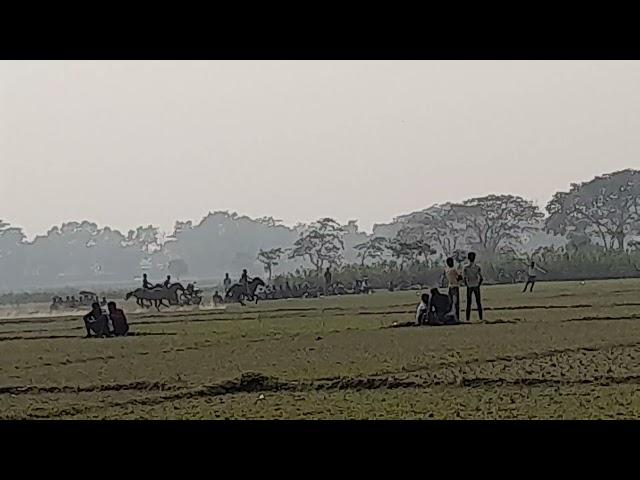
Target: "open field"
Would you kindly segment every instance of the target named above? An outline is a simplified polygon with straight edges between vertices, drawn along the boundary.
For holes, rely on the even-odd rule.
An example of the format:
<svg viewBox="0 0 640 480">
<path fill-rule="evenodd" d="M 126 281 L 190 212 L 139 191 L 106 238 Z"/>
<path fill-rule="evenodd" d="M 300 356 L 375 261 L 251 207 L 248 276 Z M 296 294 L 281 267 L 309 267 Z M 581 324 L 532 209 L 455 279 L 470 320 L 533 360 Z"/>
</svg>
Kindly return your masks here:
<svg viewBox="0 0 640 480">
<path fill-rule="evenodd" d="M 435 327 L 395 327 L 391 324 L 413 321 L 419 292 L 378 292 L 372 295 L 284 301 L 193 311 L 131 313 L 129 319 L 134 337 L 84 340 L 84 328 L 78 316 L 11 318 L 0 320 L 0 418 L 49 418 L 172 419 L 261 418 L 277 419 L 442 418 L 640 418 L 640 279 L 593 282 L 539 283 L 534 294 L 521 294 L 521 286 L 492 286 L 484 289 L 485 321 L 480 323 L 474 313 L 471 324 Z M 124 310 L 135 307 L 131 301 Z"/>
</svg>

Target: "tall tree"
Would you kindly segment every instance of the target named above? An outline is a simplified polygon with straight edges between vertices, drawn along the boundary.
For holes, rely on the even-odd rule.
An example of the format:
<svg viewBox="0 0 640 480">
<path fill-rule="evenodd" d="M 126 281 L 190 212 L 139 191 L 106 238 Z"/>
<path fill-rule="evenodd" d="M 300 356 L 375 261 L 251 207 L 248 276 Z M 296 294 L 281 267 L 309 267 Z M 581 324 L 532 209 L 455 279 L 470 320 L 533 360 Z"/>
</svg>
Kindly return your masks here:
<svg viewBox="0 0 640 480">
<path fill-rule="evenodd" d="M 278 265 L 280 259 L 284 253 L 283 249 L 279 247 L 266 250 L 260 250 L 257 256 L 257 260 L 263 264 L 265 271 L 268 275 L 269 282 L 271 282 L 272 275 L 273 271 L 273 267 Z"/>
<path fill-rule="evenodd" d="M 490 195 L 488 196 L 469 199 L 460 204 L 451 205 L 456 221 L 466 225 L 465 234 L 465 244 L 480 251 L 484 254 L 491 256 L 499 253 L 504 249 L 509 250 L 520 246 L 528 240 L 528 236 L 539 230 L 544 215 L 537 206 L 530 201 L 518 196 L 508 195 Z"/>
<path fill-rule="evenodd" d="M 160 235 L 159 229 L 151 225 L 145 226 L 147 227 L 140 226 L 135 230 L 130 230 L 127 235 L 126 244 L 137 246 L 142 251 L 148 255 L 153 253 L 161 248 Z"/>
<path fill-rule="evenodd" d="M 546 206 L 549 216 L 546 221 L 546 229 L 553 233 L 567 235 L 585 235 L 597 241 L 607 250 L 623 251 L 628 237 L 640 233 L 640 171 L 628 169 L 599 176 L 590 181 L 578 184 L 572 184 L 568 192 L 557 192 Z"/>
<path fill-rule="evenodd" d="M 435 205 L 424 210 L 397 218 L 405 227 L 416 232 L 420 232 L 424 240 L 438 249 L 446 256 L 451 256 L 455 251 L 464 247 L 464 243 L 467 235 L 467 226 L 466 221 L 454 204 L 449 203 L 441 205 Z"/>
<path fill-rule="evenodd" d="M 378 236 L 370 239 L 362 243 L 355 245 L 354 248 L 358 253 L 356 254 L 361 261 L 361 266 L 364 266 L 367 259 L 371 259 L 374 260 L 382 258 L 387 248 L 387 238 Z"/>
<path fill-rule="evenodd" d="M 334 265 L 340 262 L 344 249 L 344 243 L 342 238 L 344 233 L 342 227 L 334 220 L 330 218 L 322 218 L 302 230 L 291 251 L 290 258 L 295 258 L 299 257 L 307 259 L 315 268 L 318 274 L 321 272 L 325 264 Z"/>
</svg>

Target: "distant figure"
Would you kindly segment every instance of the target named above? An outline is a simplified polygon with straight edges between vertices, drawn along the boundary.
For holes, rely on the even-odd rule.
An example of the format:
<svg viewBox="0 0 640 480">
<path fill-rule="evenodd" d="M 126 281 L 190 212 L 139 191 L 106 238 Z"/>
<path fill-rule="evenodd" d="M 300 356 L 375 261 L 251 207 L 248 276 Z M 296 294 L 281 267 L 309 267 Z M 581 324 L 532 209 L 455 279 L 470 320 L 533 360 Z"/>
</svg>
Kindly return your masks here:
<svg viewBox="0 0 640 480">
<path fill-rule="evenodd" d="M 249 292 L 248 289 L 249 279 L 248 274 L 246 269 L 243 269 L 239 282 L 243 288 L 244 295 L 248 297 Z"/>
<path fill-rule="evenodd" d="M 103 296 L 101 304 L 101 306 L 103 306 L 107 305 L 107 302 L 106 297 Z"/>
<path fill-rule="evenodd" d="M 292 290 L 290 286 L 289 282 L 287 279 L 285 286 L 285 291 L 288 299 L 289 298 L 292 296 Z"/>
<path fill-rule="evenodd" d="M 143 275 L 143 289 L 147 289 L 150 290 L 154 288 L 154 287 L 148 280 L 147 275 L 145 272 Z"/>
<path fill-rule="evenodd" d="M 475 262 L 476 256 L 474 252 L 468 252 L 468 258 L 469 262 L 463 269 L 463 278 L 467 288 L 466 297 L 466 319 L 469 323 L 471 312 L 471 303 L 472 295 L 475 296 L 478 314 L 481 321 L 483 318 L 483 313 L 482 309 L 480 288 L 483 282 L 483 279 L 480 268 Z"/>
<path fill-rule="evenodd" d="M 232 284 L 232 282 L 230 278 L 228 273 L 225 273 L 225 277 L 223 281 L 223 284 L 225 293 L 228 291 Z"/>
<path fill-rule="evenodd" d="M 332 274 L 329 267 L 328 266 L 324 274 L 325 287 L 325 291 L 328 291 L 328 289 L 332 282 Z"/>
<path fill-rule="evenodd" d="M 109 335 L 108 321 L 108 317 L 105 315 L 100 307 L 99 303 L 95 302 L 92 305 L 92 310 L 83 317 L 87 333 L 86 338 L 89 338 L 93 336 L 91 332 L 95 333 L 96 336 L 101 337 Z"/>
<path fill-rule="evenodd" d="M 223 303 L 224 300 L 223 299 L 219 294 L 217 290 L 216 290 L 213 295 L 213 300 L 214 306 L 216 306 L 220 303 Z"/>
<path fill-rule="evenodd" d="M 129 327 L 127 319 L 122 309 L 116 308 L 116 302 L 110 301 L 107 305 L 109 316 L 111 320 L 112 325 L 113 329 L 113 334 L 117 336 L 126 336 L 129 330 Z"/>
<path fill-rule="evenodd" d="M 394 282 L 391 279 L 388 284 L 388 290 L 391 292 L 393 292 L 395 288 Z"/>
<path fill-rule="evenodd" d="M 460 297 L 459 288 L 462 277 L 458 271 L 454 266 L 454 259 L 450 257 L 446 259 L 447 268 L 445 270 L 445 275 L 448 285 L 448 292 L 450 300 L 453 302 L 456 314 L 456 318 L 460 319 Z"/>
<path fill-rule="evenodd" d="M 428 315 L 429 296 L 426 292 L 421 295 L 421 303 L 418 305 L 416 313 L 416 321 L 417 325 L 422 325 L 426 324 Z"/>
<path fill-rule="evenodd" d="M 534 261 L 531 261 L 528 267 L 528 274 L 525 286 L 522 293 L 526 292 L 528 286 L 531 285 L 530 292 L 532 292 L 536 281 L 536 275 L 537 271 L 544 273 L 548 273 L 544 270 L 536 266 Z"/>
<path fill-rule="evenodd" d="M 168 274 L 164 282 L 163 283 L 164 288 L 168 288 L 167 289 L 171 286 L 171 276 L 169 275 Z"/>
</svg>

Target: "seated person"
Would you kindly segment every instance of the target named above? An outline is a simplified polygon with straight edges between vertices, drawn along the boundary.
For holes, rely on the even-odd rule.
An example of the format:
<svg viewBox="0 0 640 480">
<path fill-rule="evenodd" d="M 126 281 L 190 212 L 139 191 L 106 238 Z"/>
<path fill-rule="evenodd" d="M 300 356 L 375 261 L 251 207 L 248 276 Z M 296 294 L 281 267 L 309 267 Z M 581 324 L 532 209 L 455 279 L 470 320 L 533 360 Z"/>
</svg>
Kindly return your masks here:
<svg viewBox="0 0 640 480">
<path fill-rule="evenodd" d="M 213 295 L 213 301 L 215 307 L 216 305 L 217 307 L 218 303 L 223 303 L 223 299 L 219 294 L 217 290 L 216 290 Z"/>
<path fill-rule="evenodd" d="M 100 307 L 99 303 L 95 302 L 92 305 L 92 310 L 83 317 L 87 333 L 86 338 L 88 338 L 92 336 L 91 332 L 95 333 L 95 335 L 101 337 L 109 335 L 108 317 L 105 315 Z"/>
<path fill-rule="evenodd" d="M 128 333 L 129 329 L 127 319 L 122 309 L 116 308 L 116 302 L 111 301 L 107 304 L 109 315 L 113 328 L 113 334 L 117 336 L 124 336 Z"/>
<path fill-rule="evenodd" d="M 449 324 L 458 322 L 455 316 L 455 311 L 453 307 L 453 303 L 447 295 L 441 294 L 437 288 L 431 288 L 431 296 L 428 311 L 429 318 L 427 323 L 434 325 Z"/>
<path fill-rule="evenodd" d="M 418 306 L 416 313 L 416 321 L 418 325 L 423 325 L 427 322 L 428 312 L 429 298 L 429 294 L 425 293 L 421 295 L 421 302 Z"/>
</svg>

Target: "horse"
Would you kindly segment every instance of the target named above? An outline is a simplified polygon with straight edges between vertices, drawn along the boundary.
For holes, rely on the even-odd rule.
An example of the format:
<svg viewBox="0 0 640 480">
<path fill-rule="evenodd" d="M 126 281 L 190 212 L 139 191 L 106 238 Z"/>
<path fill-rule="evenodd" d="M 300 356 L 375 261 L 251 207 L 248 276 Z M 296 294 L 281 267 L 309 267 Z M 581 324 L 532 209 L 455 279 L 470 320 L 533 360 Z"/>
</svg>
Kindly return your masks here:
<svg viewBox="0 0 640 480">
<path fill-rule="evenodd" d="M 260 286 L 265 287 L 265 282 L 258 277 L 254 277 L 247 285 L 247 292 L 245 293 L 243 285 L 239 283 L 232 285 L 227 291 L 225 295 L 225 301 L 231 301 L 238 302 L 243 306 L 246 304 L 242 301 L 246 298 L 250 301 L 255 300 L 256 305 L 258 302 L 258 298 L 255 294 L 256 289 Z"/>
<path fill-rule="evenodd" d="M 140 307 L 149 308 L 152 301 L 159 312 L 159 305 L 167 307 L 171 305 L 166 305 L 162 300 L 168 300 L 170 304 L 175 304 L 179 303 L 177 291 L 185 292 L 185 288 L 179 283 L 175 283 L 166 288 L 159 288 L 150 290 L 142 288 L 139 288 L 126 294 L 125 299 L 126 301 L 132 296 L 136 298 L 136 302 Z M 149 301 L 149 306 L 145 305 L 143 301 Z"/>
</svg>

